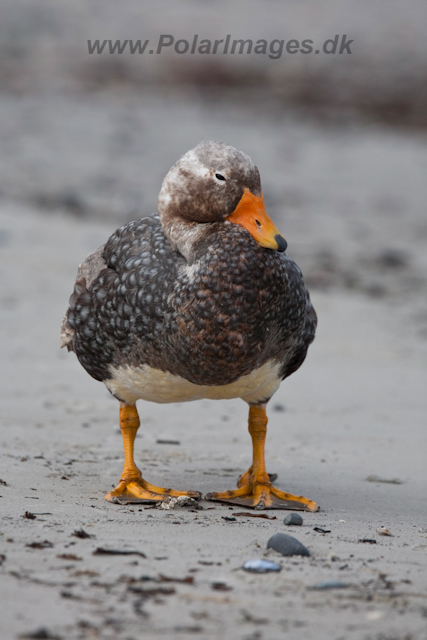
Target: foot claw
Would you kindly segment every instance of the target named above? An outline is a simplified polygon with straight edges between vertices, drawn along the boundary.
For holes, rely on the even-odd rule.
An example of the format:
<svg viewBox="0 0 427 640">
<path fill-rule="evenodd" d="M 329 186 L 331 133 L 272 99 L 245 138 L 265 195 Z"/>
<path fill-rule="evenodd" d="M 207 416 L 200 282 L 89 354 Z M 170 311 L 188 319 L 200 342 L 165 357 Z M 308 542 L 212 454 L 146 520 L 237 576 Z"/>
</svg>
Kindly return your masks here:
<svg viewBox="0 0 427 640">
<path fill-rule="evenodd" d="M 317 511 L 319 507 L 316 503 L 301 496 L 296 496 L 281 491 L 273 486 L 250 482 L 233 491 L 219 492 L 212 492 L 206 495 L 205 499 L 209 501 L 217 501 L 252 508 L 256 510 L 273 509 L 283 509 L 313 511 Z"/>
<path fill-rule="evenodd" d="M 154 486 L 147 482 L 141 478 L 134 479 L 121 480 L 115 489 L 107 493 L 105 497 L 107 501 L 117 504 L 141 503 L 152 504 L 161 501 L 165 501 L 172 497 L 185 496 L 200 500 L 201 496 L 201 492 L 191 491 L 177 491 Z"/>
</svg>

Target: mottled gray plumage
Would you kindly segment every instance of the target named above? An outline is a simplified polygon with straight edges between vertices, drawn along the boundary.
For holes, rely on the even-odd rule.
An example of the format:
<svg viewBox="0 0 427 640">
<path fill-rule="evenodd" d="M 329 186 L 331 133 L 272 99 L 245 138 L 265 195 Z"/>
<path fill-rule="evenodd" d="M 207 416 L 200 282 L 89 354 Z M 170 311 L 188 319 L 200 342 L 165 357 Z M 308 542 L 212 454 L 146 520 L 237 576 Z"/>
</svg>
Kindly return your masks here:
<svg viewBox="0 0 427 640">
<path fill-rule="evenodd" d="M 315 333 L 316 317 L 298 267 L 286 254 L 261 247 L 246 229 L 224 219 L 234 210 L 245 188 L 258 195 L 262 192 L 258 171 L 246 154 L 220 143 L 203 143 L 174 166 L 165 179 L 159 198 L 159 213 L 126 225 L 114 233 L 103 247 L 87 258 L 79 270 L 76 284 L 63 325 L 63 345 L 74 351 L 83 367 L 97 380 L 109 380 L 111 369 L 129 365 L 137 367 L 143 364 L 171 373 L 199 385 L 219 385 L 231 383 L 269 361 L 279 362 L 282 380 L 301 365 Z M 227 183 L 223 185 L 212 180 L 212 170 L 226 173 Z M 198 169 L 192 174 L 193 163 Z"/>
</svg>

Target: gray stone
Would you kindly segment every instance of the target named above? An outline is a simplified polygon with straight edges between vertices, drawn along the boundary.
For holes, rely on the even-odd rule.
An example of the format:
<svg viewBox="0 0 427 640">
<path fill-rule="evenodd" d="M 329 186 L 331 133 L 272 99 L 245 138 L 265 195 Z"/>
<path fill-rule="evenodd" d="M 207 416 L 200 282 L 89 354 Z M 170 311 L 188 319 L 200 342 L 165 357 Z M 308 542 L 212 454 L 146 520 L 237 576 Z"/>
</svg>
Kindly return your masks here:
<svg viewBox="0 0 427 640">
<path fill-rule="evenodd" d="M 285 515 L 284 521 L 283 521 L 285 525 L 291 525 L 302 526 L 303 523 L 303 519 L 300 514 L 292 512 L 286 516 Z"/>
<path fill-rule="evenodd" d="M 267 548 L 271 548 L 285 556 L 301 555 L 302 556 L 310 556 L 310 553 L 307 548 L 294 537 L 283 533 L 277 533 L 270 538 L 267 543 Z"/>
</svg>

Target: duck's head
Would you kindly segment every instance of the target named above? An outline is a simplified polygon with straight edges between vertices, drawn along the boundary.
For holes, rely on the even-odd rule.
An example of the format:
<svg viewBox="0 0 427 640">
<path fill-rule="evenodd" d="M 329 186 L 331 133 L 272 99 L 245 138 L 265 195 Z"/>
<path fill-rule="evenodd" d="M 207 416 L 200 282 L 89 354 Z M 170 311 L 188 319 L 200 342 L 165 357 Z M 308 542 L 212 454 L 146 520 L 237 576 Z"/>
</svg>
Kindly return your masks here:
<svg viewBox="0 0 427 640">
<path fill-rule="evenodd" d="M 264 204 L 259 172 L 249 156 L 230 145 L 213 141 L 203 142 L 188 152 L 170 169 L 163 182 L 158 201 L 158 211 L 164 232 L 174 248 L 179 251 L 190 261 L 197 243 L 221 224 L 233 223 L 243 226 L 261 246 L 281 252 L 286 250 L 287 244 L 267 214 Z"/>
</svg>

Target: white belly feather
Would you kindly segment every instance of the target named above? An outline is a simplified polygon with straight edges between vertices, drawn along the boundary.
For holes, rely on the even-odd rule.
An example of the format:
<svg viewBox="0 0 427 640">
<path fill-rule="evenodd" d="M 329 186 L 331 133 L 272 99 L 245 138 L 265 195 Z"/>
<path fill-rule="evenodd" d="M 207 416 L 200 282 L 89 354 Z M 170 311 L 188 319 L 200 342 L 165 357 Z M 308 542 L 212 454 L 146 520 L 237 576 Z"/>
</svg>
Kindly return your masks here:
<svg viewBox="0 0 427 640">
<path fill-rule="evenodd" d="M 225 399 L 240 398 L 249 403 L 256 403 L 271 397 L 280 385 L 281 380 L 279 376 L 280 364 L 270 361 L 261 367 L 244 376 L 230 384 L 214 386 L 196 385 L 181 377 L 144 365 L 137 367 L 128 366 L 109 369 L 112 377 L 104 382 L 112 394 L 129 404 L 133 404 L 139 399 L 160 403 L 182 402 L 203 399 Z"/>
</svg>

